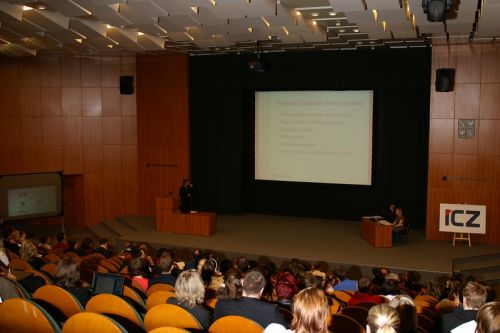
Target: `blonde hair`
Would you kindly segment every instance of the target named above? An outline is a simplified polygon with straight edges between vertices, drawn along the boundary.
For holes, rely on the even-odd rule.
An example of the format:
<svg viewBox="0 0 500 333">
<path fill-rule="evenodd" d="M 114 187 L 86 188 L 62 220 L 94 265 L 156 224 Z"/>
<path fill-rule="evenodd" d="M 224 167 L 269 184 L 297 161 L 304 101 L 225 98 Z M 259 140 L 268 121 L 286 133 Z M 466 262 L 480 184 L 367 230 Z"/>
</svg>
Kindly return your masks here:
<svg viewBox="0 0 500 333">
<path fill-rule="evenodd" d="M 478 311 L 476 319 L 477 323 L 477 327 L 476 332 L 479 333 L 491 333 L 500 332 L 500 302 L 490 302 L 483 305 Z"/>
<path fill-rule="evenodd" d="M 369 311 L 367 319 L 367 327 L 370 331 L 370 333 L 382 333 L 397 332 L 399 328 L 400 324 L 400 319 L 398 313 L 395 309 L 391 307 L 387 304 L 380 304 L 372 307 Z"/>
<path fill-rule="evenodd" d="M 196 304 L 204 302 L 204 298 L 205 290 L 203 282 L 200 275 L 194 270 L 189 270 L 181 273 L 176 280 L 175 289 L 176 298 L 179 304 L 188 308 L 194 308 Z"/>
<path fill-rule="evenodd" d="M 26 261 L 38 255 L 38 252 L 36 247 L 31 240 L 27 240 L 21 245 L 20 250 L 20 259 Z"/>
<path fill-rule="evenodd" d="M 291 326 L 292 330 L 296 333 L 328 333 L 328 323 L 327 321 L 330 314 L 329 312 L 328 301 L 323 291 L 317 288 L 312 287 L 301 290 L 295 297 L 293 307 L 294 317 Z"/>
</svg>

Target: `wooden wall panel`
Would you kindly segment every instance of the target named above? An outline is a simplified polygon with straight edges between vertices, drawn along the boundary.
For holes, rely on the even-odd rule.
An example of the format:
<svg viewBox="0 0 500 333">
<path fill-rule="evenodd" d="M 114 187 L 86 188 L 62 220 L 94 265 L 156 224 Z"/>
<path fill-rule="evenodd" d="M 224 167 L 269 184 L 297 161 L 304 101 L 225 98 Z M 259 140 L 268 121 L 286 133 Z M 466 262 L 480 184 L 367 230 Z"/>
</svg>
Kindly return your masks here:
<svg viewBox="0 0 500 333">
<path fill-rule="evenodd" d="M 159 196 L 165 196 L 171 191 L 176 197 L 183 178 L 189 177 L 190 170 L 189 115 L 188 56 L 184 55 L 168 55 L 164 56 L 151 56 L 137 57 L 137 127 L 139 187 L 140 198 L 139 207 L 142 214 L 154 215 L 154 197 Z"/>
<path fill-rule="evenodd" d="M 67 204 L 81 208 L 80 219 L 74 219 L 69 227 L 84 227 L 118 215 L 139 213 L 139 199 L 136 100 L 136 95 L 120 96 L 118 87 L 120 74 L 135 75 L 135 57 L 115 57 L 111 58 L 89 57 L 44 56 L 37 58 L 0 59 L 0 154 L 0 174 L 60 171 L 74 178 L 66 186 L 76 193 L 64 199 L 78 201 Z"/>
<path fill-rule="evenodd" d="M 480 109 L 480 119 L 500 119 L 500 108 L 498 107 L 500 104 L 500 84 L 481 84 Z"/>
<path fill-rule="evenodd" d="M 500 114 L 498 106 L 500 102 L 500 51 L 496 47 L 489 45 L 468 45 L 455 48 L 456 54 L 446 46 L 433 47 L 433 69 L 443 67 L 456 67 L 456 84 L 454 93 L 432 92 L 430 128 L 426 235 L 427 239 L 451 239 L 452 234 L 439 232 L 438 217 L 440 203 L 461 203 L 487 205 L 487 235 L 473 235 L 472 242 L 483 242 L 500 244 L 500 211 L 499 207 L 500 177 Z M 475 119 L 474 137 L 468 139 L 458 138 L 458 119 Z M 453 102 L 449 101 L 453 96 Z"/>
</svg>

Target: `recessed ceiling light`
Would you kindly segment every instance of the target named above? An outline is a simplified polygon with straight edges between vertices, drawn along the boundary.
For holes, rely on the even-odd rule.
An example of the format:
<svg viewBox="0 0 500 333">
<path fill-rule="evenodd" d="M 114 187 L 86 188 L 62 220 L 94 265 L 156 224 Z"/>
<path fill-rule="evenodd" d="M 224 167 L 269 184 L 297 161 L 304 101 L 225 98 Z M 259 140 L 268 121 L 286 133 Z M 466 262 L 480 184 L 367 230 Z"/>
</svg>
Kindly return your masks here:
<svg viewBox="0 0 500 333">
<path fill-rule="evenodd" d="M 113 27 L 112 26 L 108 24 L 105 26 L 109 29 Z"/>
<path fill-rule="evenodd" d="M 341 29 L 340 28 L 339 33 L 345 33 L 346 30 L 345 29 Z"/>
<path fill-rule="evenodd" d="M 39 5 L 36 7 L 40 10 L 45 10 L 46 8 L 47 7 L 43 5 Z"/>
<path fill-rule="evenodd" d="M 313 21 L 313 25 L 317 25 L 317 23 L 314 19 Z"/>
<path fill-rule="evenodd" d="M 314 17 L 316 17 L 320 15 L 317 13 L 314 13 L 310 14 Z"/>
<path fill-rule="evenodd" d="M 24 6 L 22 7 L 23 11 L 28 11 L 33 9 L 33 8 L 28 6 Z"/>
<path fill-rule="evenodd" d="M 363 42 L 359 41 L 356 43 L 359 45 L 363 44 Z"/>
<path fill-rule="evenodd" d="M 329 12 L 329 15 L 331 16 L 335 16 L 338 14 L 335 12 Z"/>
<path fill-rule="evenodd" d="M 138 31 L 140 32 L 137 32 L 138 37 L 139 36 L 143 36 L 144 34 L 145 33 Z"/>
<path fill-rule="evenodd" d="M 296 15 L 299 16 L 301 15 L 301 12 L 300 11 L 296 11 Z"/>
<path fill-rule="evenodd" d="M 353 32 L 358 33 L 359 33 L 360 30 L 358 29 L 353 29 Z"/>
<path fill-rule="evenodd" d="M 253 32 L 253 28 L 250 27 L 246 29 L 250 32 Z"/>
<path fill-rule="evenodd" d="M 336 26 L 340 26 L 342 24 L 340 22 L 336 22 Z"/>
</svg>

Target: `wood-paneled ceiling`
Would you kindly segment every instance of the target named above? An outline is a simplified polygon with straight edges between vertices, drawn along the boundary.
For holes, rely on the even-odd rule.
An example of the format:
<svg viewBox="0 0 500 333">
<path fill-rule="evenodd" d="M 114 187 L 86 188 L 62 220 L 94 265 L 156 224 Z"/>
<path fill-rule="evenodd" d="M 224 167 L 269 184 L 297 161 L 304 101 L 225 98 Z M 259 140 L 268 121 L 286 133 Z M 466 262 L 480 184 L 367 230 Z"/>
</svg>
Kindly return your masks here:
<svg viewBox="0 0 500 333">
<path fill-rule="evenodd" d="M 256 52 L 256 41 L 261 41 L 263 52 L 278 52 L 308 50 L 327 50 L 396 47 L 421 47 L 429 44 L 496 43 L 496 37 L 500 35 L 500 0 L 456 0 L 445 22 L 428 22 L 422 8 L 422 0 L 41 0 L 0 0 L 0 54 L 11 56 L 27 56 L 41 54 L 80 54 L 85 55 L 153 52 L 188 53 L 192 55 Z"/>
</svg>

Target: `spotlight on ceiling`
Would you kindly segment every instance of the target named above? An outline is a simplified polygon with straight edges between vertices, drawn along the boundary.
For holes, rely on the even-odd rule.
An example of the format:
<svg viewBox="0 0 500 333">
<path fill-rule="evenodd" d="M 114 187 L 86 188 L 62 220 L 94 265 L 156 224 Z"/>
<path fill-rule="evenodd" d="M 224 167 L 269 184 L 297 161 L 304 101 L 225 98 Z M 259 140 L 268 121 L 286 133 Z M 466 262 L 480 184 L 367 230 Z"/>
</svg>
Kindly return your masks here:
<svg viewBox="0 0 500 333">
<path fill-rule="evenodd" d="M 261 44 L 260 40 L 259 42 L 258 40 L 256 44 L 257 48 L 256 58 L 253 59 L 249 61 L 248 66 L 249 70 L 255 72 L 265 72 L 268 70 L 269 66 L 268 62 L 264 59 L 264 56 Z"/>
<path fill-rule="evenodd" d="M 446 15 L 450 10 L 453 5 L 453 0 L 422 0 L 422 4 L 423 10 L 427 15 L 427 20 L 431 22 L 441 22 L 445 19 Z"/>
</svg>

